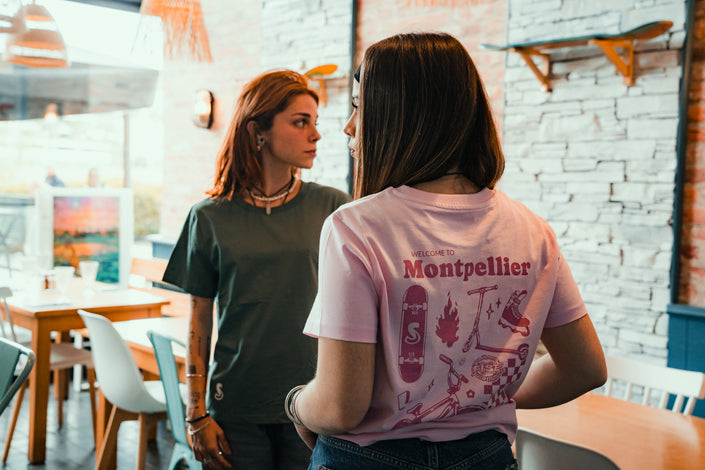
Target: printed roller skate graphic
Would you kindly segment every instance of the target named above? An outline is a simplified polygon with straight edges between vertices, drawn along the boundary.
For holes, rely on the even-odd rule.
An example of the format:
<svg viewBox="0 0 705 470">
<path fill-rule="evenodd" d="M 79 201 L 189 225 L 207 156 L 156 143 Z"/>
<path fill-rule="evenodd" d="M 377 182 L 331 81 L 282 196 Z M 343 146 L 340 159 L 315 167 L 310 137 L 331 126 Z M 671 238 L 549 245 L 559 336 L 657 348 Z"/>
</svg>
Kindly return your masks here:
<svg viewBox="0 0 705 470">
<path fill-rule="evenodd" d="M 468 379 L 454 369 L 452 359 L 440 353 L 439 359 L 449 365 L 449 371 L 447 377 L 448 386 L 447 390 L 448 396 L 422 411 L 424 404 L 419 402 L 406 412 L 414 417 L 399 420 L 392 429 L 397 429 L 424 421 L 430 421 L 439 420 L 460 414 L 467 413 L 484 409 L 483 406 L 477 405 L 461 406 L 460 401 L 457 394 L 461 387 L 462 383 L 469 383 Z"/>
<path fill-rule="evenodd" d="M 527 294 L 527 290 L 522 290 L 522 292 L 514 291 L 507 303 L 499 320 L 498 319 L 498 324 L 505 328 L 509 328 L 512 332 L 520 334 L 525 337 L 529 335 L 530 331 L 529 329 L 530 321 L 522 316 L 518 309 L 518 307 Z"/>
<path fill-rule="evenodd" d="M 426 321 L 428 309 L 427 292 L 423 287 L 415 285 L 408 288 L 404 295 L 402 311 L 402 320 L 400 332 L 399 367 L 400 375 L 405 382 L 410 383 L 417 381 L 421 376 L 424 365 L 424 356 Z"/>
<path fill-rule="evenodd" d="M 450 294 L 448 292 L 448 301 L 444 309 L 443 314 L 438 320 L 435 331 L 436 335 L 450 348 L 459 338 L 457 334 L 459 327 L 459 323 L 457 302 L 453 305 Z"/>
<path fill-rule="evenodd" d="M 523 365 L 528 357 L 529 347 L 528 343 L 521 343 L 517 349 L 492 347 L 482 344 L 479 331 L 479 323 L 481 316 L 485 292 L 498 289 L 498 285 L 494 285 L 487 287 L 481 287 L 467 292 L 468 295 L 479 294 L 479 298 L 477 312 L 472 330 L 462 349 L 463 352 L 467 352 L 472 348 L 474 343 L 476 349 L 490 352 L 514 354 L 518 356 Z"/>
</svg>

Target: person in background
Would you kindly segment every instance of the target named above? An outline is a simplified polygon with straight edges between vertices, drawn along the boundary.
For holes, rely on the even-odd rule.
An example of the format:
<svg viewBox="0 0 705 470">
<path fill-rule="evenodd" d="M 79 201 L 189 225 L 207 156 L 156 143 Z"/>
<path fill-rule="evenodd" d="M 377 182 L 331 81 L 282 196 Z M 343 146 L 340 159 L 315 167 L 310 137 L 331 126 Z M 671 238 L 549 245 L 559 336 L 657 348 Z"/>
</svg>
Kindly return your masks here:
<svg viewBox="0 0 705 470">
<path fill-rule="evenodd" d="M 355 200 L 328 217 L 321 234 L 318 295 L 304 331 L 318 339 L 317 371 L 310 383 L 292 388 L 283 404 L 303 440 L 314 449 L 310 468 L 381 469 L 517 469 L 511 446 L 517 429 L 516 408 L 548 407 L 564 403 L 606 382 L 604 353 L 553 231 L 545 221 L 495 187 L 504 171 L 504 158 L 484 87 L 469 54 L 453 36 L 440 33 L 399 34 L 374 44 L 365 53 L 352 98 L 353 113 L 345 128 L 356 163 Z M 531 364 L 540 338 L 550 353 Z"/>
<path fill-rule="evenodd" d="M 57 176 L 52 166 L 47 166 L 47 174 L 45 178 L 45 182 L 49 185 L 55 187 L 65 187 L 65 183 Z"/>
<path fill-rule="evenodd" d="M 217 158 L 214 186 L 208 191 L 209 197 L 191 208 L 162 279 L 191 293 L 190 335 L 187 347 L 187 383 L 189 394 L 186 413 L 195 456 L 206 468 L 306 469 L 311 451 L 300 441 L 281 404 L 289 388 L 311 377 L 315 368 L 316 342 L 300 334 L 317 292 L 317 265 L 320 230 L 326 217 L 351 198 L 345 192 L 299 179 L 300 168 L 312 168 L 320 135 L 317 130 L 318 97 L 301 74 L 285 70 L 262 74 L 244 86 Z M 212 363 L 210 358 L 214 299 L 217 299 L 217 336 Z"/>
</svg>

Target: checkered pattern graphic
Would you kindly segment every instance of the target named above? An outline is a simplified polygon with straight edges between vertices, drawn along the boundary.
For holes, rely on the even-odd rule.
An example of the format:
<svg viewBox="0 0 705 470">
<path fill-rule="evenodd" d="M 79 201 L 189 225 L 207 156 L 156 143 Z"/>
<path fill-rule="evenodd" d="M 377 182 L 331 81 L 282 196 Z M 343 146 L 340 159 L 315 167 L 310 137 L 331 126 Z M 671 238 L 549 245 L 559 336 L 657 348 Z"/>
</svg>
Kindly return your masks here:
<svg viewBox="0 0 705 470">
<path fill-rule="evenodd" d="M 484 386 L 484 395 L 491 395 L 487 404 L 488 408 L 498 406 L 508 402 L 509 399 L 504 392 L 504 388 L 509 384 L 519 380 L 522 374 L 521 369 L 525 362 L 526 361 L 518 361 L 517 358 L 511 358 L 507 360 L 507 366 L 503 368 L 502 372 L 498 379 L 490 384 Z"/>
</svg>

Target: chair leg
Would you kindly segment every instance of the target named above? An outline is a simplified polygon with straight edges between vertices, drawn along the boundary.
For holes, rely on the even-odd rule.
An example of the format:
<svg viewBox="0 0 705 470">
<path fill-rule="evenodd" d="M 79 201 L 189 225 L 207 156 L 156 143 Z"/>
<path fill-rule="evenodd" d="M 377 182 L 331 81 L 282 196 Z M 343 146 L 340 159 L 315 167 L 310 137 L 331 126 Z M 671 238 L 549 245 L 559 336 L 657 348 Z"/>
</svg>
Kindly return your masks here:
<svg viewBox="0 0 705 470">
<path fill-rule="evenodd" d="M 148 415 L 145 413 L 139 413 L 139 435 L 138 450 L 136 466 L 136 470 L 143 470 L 145 466 L 146 458 L 146 451 L 147 445 L 149 428 L 148 423 Z"/>
<path fill-rule="evenodd" d="M 89 388 L 92 425 L 94 441 L 97 450 L 99 444 L 97 441 L 97 411 L 96 413 L 97 406 L 96 402 L 95 377 L 95 370 L 92 368 L 87 368 L 87 379 L 89 384 Z"/>
<path fill-rule="evenodd" d="M 23 401 L 24 394 L 26 390 L 29 380 L 26 380 L 20 388 L 17 393 L 15 406 L 14 408 L 11 422 L 6 439 L 2 460 L 2 463 L 5 464 L 7 460 L 14 432 Z"/>
<path fill-rule="evenodd" d="M 163 418 L 163 413 L 157 414 L 139 413 L 138 418 L 140 424 L 139 435 L 139 445 L 138 450 L 136 470 L 144 470 L 145 466 L 147 446 L 150 439 L 151 432 L 156 429 L 156 424 L 159 419 Z"/>
<path fill-rule="evenodd" d="M 54 379 L 55 397 L 57 404 L 57 422 L 59 430 L 63 427 L 63 412 L 65 396 L 64 389 L 62 382 L 59 378 L 62 374 L 63 371 L 54 371 Z"/>
<path fill-rule="evenodd" d="M 108 470 L 113 457 L 116 453 L 118 432 L 120 425 L 123 421 L 135 419 L 135 414 L 117 407 L 113 407 L 108 424 L 107 430 L 105 434 L 98 453 L 96 456 L 96 470 Z"/>
</svg>

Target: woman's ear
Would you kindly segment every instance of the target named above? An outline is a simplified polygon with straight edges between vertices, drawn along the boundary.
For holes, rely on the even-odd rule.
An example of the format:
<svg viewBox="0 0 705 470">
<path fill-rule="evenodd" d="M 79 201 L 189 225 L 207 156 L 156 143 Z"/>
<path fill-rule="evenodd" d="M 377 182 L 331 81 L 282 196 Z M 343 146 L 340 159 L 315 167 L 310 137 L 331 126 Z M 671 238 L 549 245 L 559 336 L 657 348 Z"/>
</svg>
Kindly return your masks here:
<svg viewBox="0 0 705 470">
<path fill-rule="evenodd" d="M 256 138 L 258 133 L 259 133 L 259 127 L 256 122 L 252 121 L 249 121 L 246 127 L 248 132 L 252 138 Z"/>
</svg>

